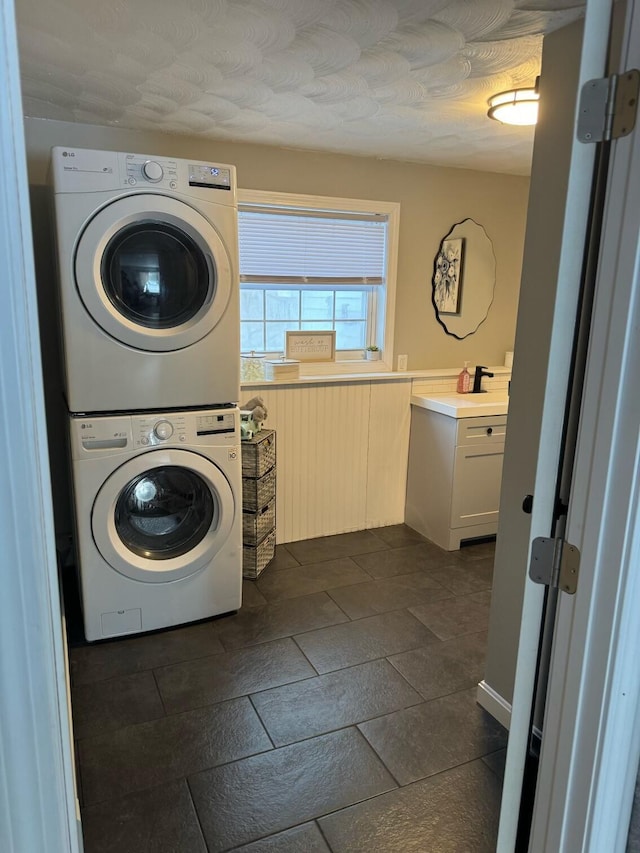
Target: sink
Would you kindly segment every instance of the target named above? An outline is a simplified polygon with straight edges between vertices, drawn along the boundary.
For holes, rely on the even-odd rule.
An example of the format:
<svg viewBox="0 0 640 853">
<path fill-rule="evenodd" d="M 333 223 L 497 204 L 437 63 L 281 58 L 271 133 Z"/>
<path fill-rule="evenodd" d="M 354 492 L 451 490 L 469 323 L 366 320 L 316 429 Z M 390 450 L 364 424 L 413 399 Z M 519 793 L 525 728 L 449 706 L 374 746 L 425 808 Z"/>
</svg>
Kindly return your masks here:
<svg viewBox="0 0 640 853">
<path fill-rule="evenodd" d="M 476 394 L 462 394 L 452 393 L 444 394 L 412 395 L 410 404 L 434 411 L 455 418 L 465 418 L 483 416 L 507 415 L 509 398 L 506 391 L 492 391 Z"/>
</svg>

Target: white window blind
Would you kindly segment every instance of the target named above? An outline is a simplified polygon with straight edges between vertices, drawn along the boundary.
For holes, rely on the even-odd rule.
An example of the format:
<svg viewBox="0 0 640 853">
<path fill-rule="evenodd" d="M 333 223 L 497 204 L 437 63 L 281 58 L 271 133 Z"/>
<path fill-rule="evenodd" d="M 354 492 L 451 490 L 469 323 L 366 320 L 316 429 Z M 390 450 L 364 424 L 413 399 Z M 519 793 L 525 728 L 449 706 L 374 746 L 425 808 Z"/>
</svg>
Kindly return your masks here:
<svg viewBox="0 0 640 853">
<path fill-rule="evenodd" d="M 387 220 L 385 216 L 354 214 L 255 210 L 241 209 L 239 213 L 239 240 L 240 280 L 244 283 L 280 283 L 290 285 L 383 285 L 385 281 Z"/>
</svg>

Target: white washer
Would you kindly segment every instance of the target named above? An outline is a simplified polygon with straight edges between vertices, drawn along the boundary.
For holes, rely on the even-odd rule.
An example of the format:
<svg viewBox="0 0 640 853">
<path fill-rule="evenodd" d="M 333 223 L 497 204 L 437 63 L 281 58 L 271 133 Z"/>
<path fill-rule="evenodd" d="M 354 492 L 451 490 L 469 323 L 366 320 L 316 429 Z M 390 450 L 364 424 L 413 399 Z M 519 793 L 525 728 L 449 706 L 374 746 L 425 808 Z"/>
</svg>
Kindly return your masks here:
<svg viewBox="0 0 640 853">
<path fill-rule="evenodd" d="M 88 641 L 146 631 L 181 624 L 236 610 L 241 604 L 242 574 L 242 475 L 240 454 L 239 409 L 231 408 L 152 414 L 70 417 L 70 428 L 78 565 L 85 634 Z"/>
<path fill-rule="evenodd" d="M 52 179 L 54 195 L 66 395 L 70 412 L 108 412 L 218 405 L 239 401 L 239 306 L 236 173 L 233 166 L 135 154 L 56 147 L 52 151 Z"/>
</svg>

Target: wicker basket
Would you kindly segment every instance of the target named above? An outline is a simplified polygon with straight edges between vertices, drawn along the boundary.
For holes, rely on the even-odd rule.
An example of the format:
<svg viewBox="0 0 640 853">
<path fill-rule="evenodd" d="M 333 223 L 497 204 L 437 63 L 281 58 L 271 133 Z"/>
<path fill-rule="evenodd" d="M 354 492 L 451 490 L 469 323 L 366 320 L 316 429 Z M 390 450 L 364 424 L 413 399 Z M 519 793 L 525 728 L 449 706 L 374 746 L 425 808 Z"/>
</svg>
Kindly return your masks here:
<svg viewBox="0 0 640 853">
<path fill-rule="evenodd" d="M 257 512 L 263 509 L 275 497 L 276 481 L 276 469 L 272 468 L 269 472 L 259 479 L 247 478 L 243 477 L 242 485 L 243 487 L 243 511 Z"/>
<path fill-rule="evenodd" d="M 274 467 L 276 460 L 276 435 L 274 430 L 262 430 L 251 439 L 243 441 L 241 446 L 242 460 L 242 476 L 257 479 L 261 477 Z"/>
<path fill-rule="evenodd" d="M 275 529 L 256 546 L 243 545 L 243 577 L 256 580 L 273 558 L 275 553 Z"/>
<path fill-rule="evenodd" d="M 275 526 L 276 510 L 276 503 L 274 498 L 268 505 L 261 510 L 256 512 L 243 512 L 243 544 L 248 545 L 255 546 L 265 538 L 265 536 L 273 530 Z"/>
</svg>

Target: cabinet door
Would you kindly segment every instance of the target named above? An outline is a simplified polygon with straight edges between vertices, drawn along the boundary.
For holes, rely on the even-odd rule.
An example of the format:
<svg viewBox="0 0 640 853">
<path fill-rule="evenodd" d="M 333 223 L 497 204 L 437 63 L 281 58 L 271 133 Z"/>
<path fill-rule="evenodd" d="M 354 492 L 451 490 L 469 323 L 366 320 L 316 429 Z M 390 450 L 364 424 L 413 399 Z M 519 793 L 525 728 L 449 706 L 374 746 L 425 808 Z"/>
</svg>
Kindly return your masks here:
<svg viewBox="0 0 640 853">
<path fill-rule="evenodd" d="M 504 440 L 486 445 L 474 445 L 456 448 L 453 478 L 453 488 L 450 527 L 456 528 L 482 524 L 497 523 L 498 517 L 504 448 Z"/>
</svg>

